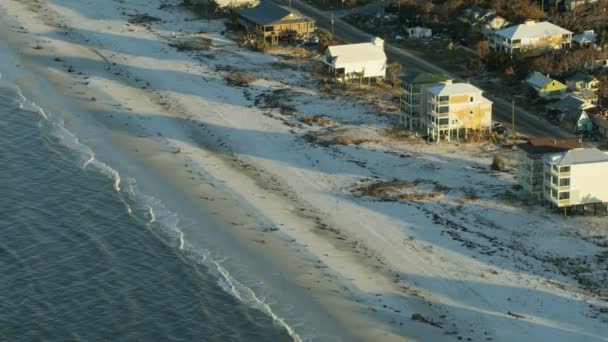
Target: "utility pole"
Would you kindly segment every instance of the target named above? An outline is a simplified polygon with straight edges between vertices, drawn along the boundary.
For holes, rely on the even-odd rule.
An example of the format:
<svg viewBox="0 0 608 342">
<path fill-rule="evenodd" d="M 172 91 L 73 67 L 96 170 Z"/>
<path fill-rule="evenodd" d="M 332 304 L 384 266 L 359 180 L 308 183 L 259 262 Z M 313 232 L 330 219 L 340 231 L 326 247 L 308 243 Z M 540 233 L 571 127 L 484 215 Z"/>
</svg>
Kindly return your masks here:
<svg viewBox="0 0 608 342">
<path fill-rule="evenodd" d="M 516 100 L 512 99 L 512 139 L 514 143 L 515 141 L 515 101 Z"/>
<path fill-rule="evenodd" d="M 331 31 L 333 37 L 334 35 L 334 15 L 332 11 L 331 16 Z"/>
</svg>

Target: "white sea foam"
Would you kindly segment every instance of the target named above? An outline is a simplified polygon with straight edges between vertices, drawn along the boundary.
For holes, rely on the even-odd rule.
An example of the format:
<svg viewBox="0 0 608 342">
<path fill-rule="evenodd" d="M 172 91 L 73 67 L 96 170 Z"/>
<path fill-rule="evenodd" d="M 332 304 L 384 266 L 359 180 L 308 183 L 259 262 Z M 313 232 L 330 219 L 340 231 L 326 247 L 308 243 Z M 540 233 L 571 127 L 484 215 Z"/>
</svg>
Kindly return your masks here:
<svg viewBox="0 0 608 342">
<path fill-rule="evenodd" d="M 213 261 L 213 263 L 223 278 L 224 284 L 220 283 L 220 286 L 226 291 L 234 296 L 241 301 L 254 307 L 260 310 L 272 318 L 276 323 L 284 328 L 292 338 L 294 342 L 302 342 L 301 338 L 295 331 L 283 318 L 279 317 L 265 301 L 260 299 L 252 289 L 240 283 L 233 277 L 230 274 L 225 268 L 221 266 L 219 262 Z"/>
<path fill-rule="evenodd" d="M 85 169 L 89 164 L 95 160 L 95 155 L 93 151 L 91 149 L 90 151 L 90 158 L 83 164 L 82 168 Z"/>
<path fill-rule="evenodd" d="M 47 114 L 42 107 L 40 107 L 37 103 L 33 101 L 29 101 L 25 95 L 24 95 L 22 90 L 17 84 L 15 87 L 17 95 L 19 96 L 19 107 L 21 110 L 25 110 L 37 113 L 41 116 L 46 120 L 48 120 L 48 116 Z"/>
<path fill-rule="evenodd" d="M 20 97 L 19 108 L 20 109 L 24 110 L 25 102 L 26 104 L 27 99 L 23 94 L 23 93 L 20 87 L 18 86 L 16 86 L 16 91 L 18 96 Z"/>
<path fill-rule="evenodd" d="M 148 208 L 149 222 L 147 223 L 154 223 L 156 220 L 155 214 L 153 208 L 149 206 L 146 207 Z"/>
<path fill-rule="evenodd" d="M 133 212 L 130 205 L 125 201 L 124 203 L 126 210 L 126 212 L 130 215 L 134 214 L 133 213 Z"/>
<path fill-rule="evenodd" d="M 32 108 L 38 113 L 46 120 L 48 120 L 48 117 L 44 110 L 38 105 L 34 102 L 32 100 L 31 104 Z"/>
<path fill-rule="evenodd" d="M 179 249 L 182 250 L 183 250 L 184 246 L 184 235 L 182 231 L 179 231 Z"/>
</svg>

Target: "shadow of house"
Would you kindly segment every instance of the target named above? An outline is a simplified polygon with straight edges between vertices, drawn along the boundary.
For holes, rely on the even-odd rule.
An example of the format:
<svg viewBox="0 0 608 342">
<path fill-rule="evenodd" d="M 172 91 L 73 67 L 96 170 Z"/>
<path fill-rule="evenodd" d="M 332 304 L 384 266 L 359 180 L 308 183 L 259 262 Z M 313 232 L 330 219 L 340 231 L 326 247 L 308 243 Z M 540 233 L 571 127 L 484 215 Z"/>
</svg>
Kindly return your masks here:
<svg viewBox="0 0 608 342">
<path fill-rule="evenodd" d="M 315 32 L 315 21 L 292 9 L 288 9 L 278 5 L 269 0 L 262 0 L 259 5 L 239 11 L 239 23 L 246 28 L 249 33 L 254 35 L 258 38 L 271 45 L 278 45 L 279 41 L 283 39 L 296 38 L 307 38 Z"/>
</svg>

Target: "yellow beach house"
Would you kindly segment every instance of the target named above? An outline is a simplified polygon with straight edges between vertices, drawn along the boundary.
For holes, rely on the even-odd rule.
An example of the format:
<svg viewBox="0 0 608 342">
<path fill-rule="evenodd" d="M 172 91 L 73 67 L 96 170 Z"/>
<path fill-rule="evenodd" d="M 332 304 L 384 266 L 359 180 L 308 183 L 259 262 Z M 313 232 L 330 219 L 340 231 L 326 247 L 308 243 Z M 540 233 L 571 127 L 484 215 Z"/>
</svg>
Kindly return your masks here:
<svg viewBox="0 0 608 342">
<path fill-rule="evenodd" d="M 526 79 L 526 83 L 531 87 L 532 87 L 538 96 L 547 99 L 556 98 L 560 98 L 565 95 L 567 89 L 566 85 L 549 77 L 548 75 L 544 75 L 538 72 L 534 72 Z"/>
<path fill-rule="evenodd" d="M 453 83 L 439 85 L 426 89 L 428 98 L 426 124 L 427 134 L 438 141 L 442 139 L 446 140 L 465 138 L 472 131 L 476 131 L 484 133 L 489 133 L 491 129 L 492 119 L 492 102 L 482 96 L 482 90 L 468 83 Z"/>
</svg>

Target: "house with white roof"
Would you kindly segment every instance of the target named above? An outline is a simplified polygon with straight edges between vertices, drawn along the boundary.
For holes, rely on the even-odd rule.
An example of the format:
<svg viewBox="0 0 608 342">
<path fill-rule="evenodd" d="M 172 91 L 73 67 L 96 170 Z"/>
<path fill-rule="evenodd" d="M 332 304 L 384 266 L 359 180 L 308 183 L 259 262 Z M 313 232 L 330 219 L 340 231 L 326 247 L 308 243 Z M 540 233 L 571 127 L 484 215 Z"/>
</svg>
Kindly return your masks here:
<svg viewBox="0 0 608 342">
<path fill-rule="evenodd" d="M 569 47 L 572 41 L 572 32 L 549 22 L 543 22 L 527 21 L 523 24 L 516 25 L 499 30 L 495 32 L 490 36 L 488 41 L 490 46 L 497 51 L 501 51 L 510 54 L 516 53 L 526 49 L 559 49 Z"/>
<path fill-rule="evenodd" d="M 536 92 L 536 94 L 540 97 L 547 99 L 560 98 L 564 96 L 567 89 L 566 85 L 549 77 L 548 75 L 544 75 L 538 72 L 534 72 L 526 79 L 526 83 Z"/>
<path fill-rule="evenodd" d="M 580 206 L 593 206 L 595 210 L 606 212 L 608 200 L 608 183 L 603 181 L 608 173 L 608 154 L 595 148 L 578 148 L 544 156 L 544 197 L 557 208 L 564 208 Z"/>
<path fill-rule="evenodd" d="M 386 74 L 387 57 L 384 50 L 384 41 L 376 36 L 371 42 L 365 43 L 350 44 L 329 46 L 322 58 L 323 63 L 328 65 L 333 75 L 337 78 L 352 78 L 359 77 L 359 73 L 365 78 L 384 78 Z"/>
<path fill-rule="evenodd" d="M 468 83 L 449 83 L 434 86 L 426 89 L 427 95 L 427 113 L 425 122 L 427 133 L 431 137 L 437 141 L 442 139 L 449 140 L 462 137 L 466 139 L 468 134 L 472 131 L 480 132 L 485 134 L 491 132 L 492 116 L 492 102 L 483 96 L 482 90 Z"/>
</svg>

